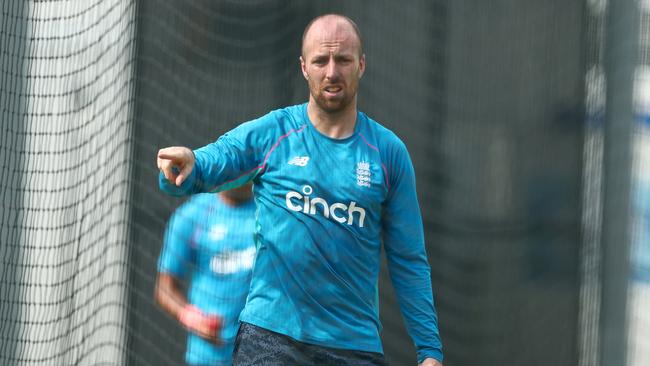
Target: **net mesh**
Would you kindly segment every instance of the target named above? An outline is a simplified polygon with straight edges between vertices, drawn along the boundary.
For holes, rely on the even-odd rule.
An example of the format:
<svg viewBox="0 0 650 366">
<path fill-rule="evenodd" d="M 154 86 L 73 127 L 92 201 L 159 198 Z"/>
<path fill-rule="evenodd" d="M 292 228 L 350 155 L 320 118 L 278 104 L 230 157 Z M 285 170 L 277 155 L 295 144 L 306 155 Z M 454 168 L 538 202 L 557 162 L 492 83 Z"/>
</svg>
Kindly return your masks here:
<svg viewBox="0 0 650 366">
<path fill-rule="evenodd" d="M 2 184 L 2 215 L 0 256 L 2 260 L 1 343 L 0 362 L 4 364 L 91 364 L 118 363 L 124 358 L 126 330 L 128 273 L 127 248 L 132 128 L 135 6 L 133 2 L 116 1 L 76 2 L 12 1 L 2 3 L 2 29 L 0 34 L 2 69 L 0 96 L 2 108 L 2 152 L 3 170 L 7 175 Z"/>
<path fill-rule="evenodd" d="M 96 1 L 66 0 L 36 1 L 10 0 L 1 3 L 0 53 L 1 159 L 5 176 L 1 181 L 0 364 L 93 364 L 171 365 L 184 363 L 186 331 L 155 302 L 154 293 L 158 261 L 170 216 L 187 199 L 165 196 L 157 189 L 156 151 L 168 145 L 203 146 L 240 123 L 261 116 L 269 110 L 306 101 L 308 91 L 298 65 L 301 31 L 312 17 L 327 12 L 345 13 L 357 22 L 363 34 L 368 67 L 360 86 L 359 108 L 397 133 L 407 145 L 415 166 L 433 284 L 447 365 L 597 365 L 600 347 L 601 255 L 606 89 L 604 62 L 607 1 L 547 1 L 534 4 L 508 0 L 485 2 L 416 0 L 406 5 L 390 1 L 345 1 L 315 2 L 274 0 Z M 648 139 L 647 97 L 648 9 L 641 1 L 640 57 L 635 82 L 636 123 L 634 133 L 631 286 L 629 306 L 629 366 L 638 366 L 648 359 L 650 325 L 643 311 L 648 301 Z M 382 335 L 386 356 L 391 365 L 416 364 L 415 351 L 405 330 L 384 260 L 379 280 Z M 195 227 L 206 223 L 198 216 Z"/>
</svg>

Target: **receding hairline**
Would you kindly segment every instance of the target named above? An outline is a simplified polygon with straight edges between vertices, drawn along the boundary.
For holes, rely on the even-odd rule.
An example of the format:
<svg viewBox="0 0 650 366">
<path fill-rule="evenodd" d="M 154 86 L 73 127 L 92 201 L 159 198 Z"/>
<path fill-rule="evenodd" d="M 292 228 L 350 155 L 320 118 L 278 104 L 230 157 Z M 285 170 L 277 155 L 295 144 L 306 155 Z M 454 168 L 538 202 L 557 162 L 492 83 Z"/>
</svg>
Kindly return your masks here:
<svg viewBox="0 0 650 366">
<path fill-rule="evenodd" d="M 359 42 L 359 55 L 361 56 L 363 53 L 363 43 L 360 31 L 356 23 L 350 18 L 344 15 L 335 13 L 328 13 L 316 17 L 309 22 L 303 31 L 301 47 L 301 55 L 305 56 L 304 55 L 305 38 L 308 32 L 315 23 L 320 20 L 327 17 L 335 17 L 345 21 L 351 25 L 357 38 Z"/>
</svg>

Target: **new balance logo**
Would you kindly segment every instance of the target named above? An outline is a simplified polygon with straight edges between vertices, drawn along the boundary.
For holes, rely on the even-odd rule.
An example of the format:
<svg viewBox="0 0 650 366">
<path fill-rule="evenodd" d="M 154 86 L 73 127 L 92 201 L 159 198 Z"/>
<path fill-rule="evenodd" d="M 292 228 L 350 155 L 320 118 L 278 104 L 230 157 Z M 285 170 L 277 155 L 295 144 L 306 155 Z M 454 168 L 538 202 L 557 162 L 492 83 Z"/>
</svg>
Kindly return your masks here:
<svg viewBox="0 0 650 366">
<path fill-rule="evenodd" d="M 364 227 L 364 223 L 366 212 L 362 207 L 357 207 L 356 202 L 352 200 L 348 205 L 341 203 L 334 203 L 330 205 L 327 201 L 319 197 L 309 197 L 313 192 L 312 186 L 306 185 L 302 187 L 302 193 L 294 191 L 289 191 L 285 196 L 287 208 L 293 211 L 300 212 L 305 214 L 314 215 L 320 213 L 327 218 L 332 217 L 335 221 L 349 225 L 355 224 L 355 212 L 358 219 L 356 220 L 359 227 Z"/>
<path fill-rule="evenodd" d="M 307 156 L 296 156 L 289 160 L 288 164 L 293 165 L 299 166 L 303 167 L 307 165 L 310 158 Z"/>
</svg>

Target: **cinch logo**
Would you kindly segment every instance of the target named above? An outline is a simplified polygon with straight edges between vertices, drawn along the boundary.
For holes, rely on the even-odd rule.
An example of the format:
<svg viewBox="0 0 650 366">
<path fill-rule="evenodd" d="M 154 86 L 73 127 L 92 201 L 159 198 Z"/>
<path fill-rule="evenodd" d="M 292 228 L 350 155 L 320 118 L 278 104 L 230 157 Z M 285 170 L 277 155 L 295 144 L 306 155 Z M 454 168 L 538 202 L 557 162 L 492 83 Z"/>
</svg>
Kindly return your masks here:
<svg viewBox="0 0 650 366">
<path fill-rule="evenodd" d="M 314 215 L 318 212 L 317 207 L 320 206 L 323 216 L 327 218 L 331 217 L 339 223 L 346 223 L 351 226 L 354 222 L 354 213 L 358 214 L 359 227 L 363 227 L 366 213 L 365 209 L 356 206 L 356 202 L 351 201 L 349 205 L 341 203 L 327 204 L 329 203 L 320 197 L 309 198 L 313 191 L 312 186 L 306 185 L 302 187 L 302 194 L 295 191 L 289 191 L 286 195 L 286 206 L 293 211 L 302 212 L 306 214 Z"/>
</svg>

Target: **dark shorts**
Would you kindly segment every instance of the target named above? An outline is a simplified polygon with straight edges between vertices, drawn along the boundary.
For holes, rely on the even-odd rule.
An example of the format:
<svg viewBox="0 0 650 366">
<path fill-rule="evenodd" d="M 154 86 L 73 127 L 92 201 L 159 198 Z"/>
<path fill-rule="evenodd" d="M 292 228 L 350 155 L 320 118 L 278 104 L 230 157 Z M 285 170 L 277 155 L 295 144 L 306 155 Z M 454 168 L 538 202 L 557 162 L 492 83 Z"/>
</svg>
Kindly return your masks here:
<svg viewBox="0 0 650 366">
<path fill-rule="evenodd" d="M 388 366 L 383 354 L 378 353 L 338 349 L 313 345 L 297 341 L 290 337 L 264 329 L 248 323 L 242 323 L 236 338 L 233 356 L 233 366 L 289 366 L 293 365 L 308 366 L 335 365 L 372 366 Z"/>
</svg>

